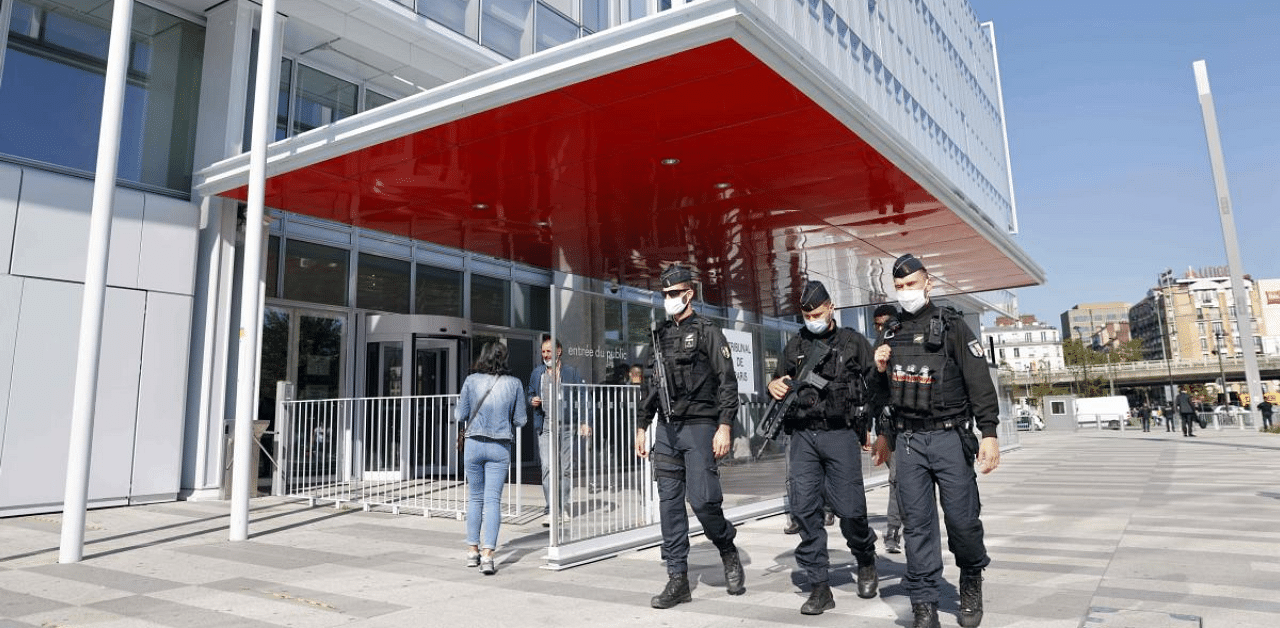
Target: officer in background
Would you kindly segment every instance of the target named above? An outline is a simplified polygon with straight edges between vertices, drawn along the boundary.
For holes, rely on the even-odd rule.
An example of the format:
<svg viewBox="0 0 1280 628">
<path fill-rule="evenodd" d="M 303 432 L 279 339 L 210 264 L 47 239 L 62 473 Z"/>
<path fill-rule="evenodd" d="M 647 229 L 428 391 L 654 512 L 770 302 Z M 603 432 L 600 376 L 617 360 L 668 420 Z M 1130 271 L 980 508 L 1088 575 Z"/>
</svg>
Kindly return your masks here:
<svg viewBox="0 0 1280 628">
<path fill-rule="evenodd" d="M 663 591 L 651 599 L 651 607 L 665 609 L 691 600 L 687 571 L 689 547 L 688 520 L 684 504 L 686 496 L 707 537 L 718 548 L 724 567 L 727 591 L 731 596 L 745 593 L 743 568 L 734 541 L 736 530 L 724 516 L 722 508 L 723 497 L 716 461 L 730 452 L 731 429 L 738 412 L 737 382 L 730 349 L 721 329 L 696 313 L 691 305 L 694 295 L 691 271 L 674 264 L 660 274 L 665 311 L 671 318 L 658 324 L 655 333 L 660 344 L 667 381 L 658 381 L 653 350 L 646 372 L 652 375 L 639 408 L 635 445 L 636 455 L 651 458 L 659 494 L 662 541 L 661 554 L 666 563 L 669 580 Z M 659 414 L 652 452 L 646 449 L 646 428 L 655 413 Z M 663 413 L 659 386 L 666 386 L 672 402 L 670 415 Z"/>
<path fill-rule="evenodd" d="M 768 388 L 772 398 L 781 400 L 793 386 L 796 398 L 792 414 L 784 419 L 783 430 L 789 435 L 788 462 L 791 513 L 799 527 L 800 541 L 794 554 L 798 565 L 806 571 L 811 587 L 810 595 L 800 609 L 802 614 L 817 615 L 836 606 L 829 584 L 827 534 L 824 525 L 824 502 L 831 506 L 840 521 L 840 529 L 857 562 L 858 597 L 876 598 L 878 587 L 875 546 L 876 536 L 869 526 L 861 466 L 862 447 L 866 433 L 868 393 L 867 380 L 873 376 L 874 363 L 869 342 L 853 329 L 839 327 L 834 320 L 835 308 L 823 283 L 809 280 L 803 288 L 799 303 L 806 324 L 789 341 Z M 831 349 L 825 358 L 811 369 L 819 379 L 795 380 L 820 341 Z"/>
<path fill-rule="evenodd" d="M 896 467 L 890 458 L 888 483 L 889 491 L 887 507 L 887 526 L 884 538 L 884 547 L 887 552 L 896 554 L 901 552 L 901 532 L 902 522 L 898 502 L 898 496 Z M 877 336 L 883 335 L 887 327 L 897 327 L 898 307 L 888 303 L 878 306 L 873 312 L 872 317 Z M 883 407 L 876 405 L 874 416 L 881 417 L 883 413 Z M 880 425 L 875 425 L 879 432 Z"/>
<path fill-rule="evenodd" d="M 949 546 L 961 571 L 959 624 L 966 628 L 979 627 L 983 614 L 982 571 L 989 564 L 980 517 L 981 505 L 974 467 L 975 456 L 980 471 L 987 474 L 999 465 L 997 396 L 981 343 L 955 311 L 935 306 L 928 301 L 933 282 L 922 263 L 909 253 L 898 258 L 893 265 L 894 284 L 902 311 L 899 315 L 901 327 L 874 350 L 879 385 L 893 407 L 894 452 L 907 561 L 903 584 L 911 598 L 915 628 L 938 628 L 938 589 L 943 569 L 935 492 L 935 485 L 947 526 Z M 889 440 L 880 435 L 873 448 L 873 459 L 878 466 L 889 458 Z M 979 444 L 968 425 L 972 418 L 983 436 Z"/>
</svg>

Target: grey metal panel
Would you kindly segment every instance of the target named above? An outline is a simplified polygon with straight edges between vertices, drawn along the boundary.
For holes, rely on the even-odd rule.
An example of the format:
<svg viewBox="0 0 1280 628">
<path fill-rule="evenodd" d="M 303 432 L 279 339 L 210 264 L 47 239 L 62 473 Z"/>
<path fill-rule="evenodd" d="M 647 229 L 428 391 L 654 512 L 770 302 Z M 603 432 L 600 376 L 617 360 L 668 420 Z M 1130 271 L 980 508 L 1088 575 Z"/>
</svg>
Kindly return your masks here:
<svg viewBox="0 0 1280 628">
<path fill-rule="evenodd" d="M 183 424 L 185 392 L 188 380 L 187 366 L 192 297 L 152 292 L 147 295 L 145 323 L 143 331 L 141 377 L 139 384 L 136 432 L 134 436 L 131 499 L 137 496 L 176 495 L 180 487 L 183 447 Z"/>
<path fill-rule="evenodd" d="M 20 189 L 22 172 L 19 168 L 5 164 L 0 164 L 0 275 L 7 274 L 9 270 L 10 258 L 14 235 L 18 197 Z"/>
<path fill-rule="evenodd" d="M 194 288 L 200 206 L 190 202 L 157 195 L 146 195 L 144 202 L 144 220 L 141 226 L 141 233 L 137 285 L 142 289 L 168 292 L 185 295 L 192 295 Z"/>
<path fill-rule="evenodd" d="M 14 365 L 14 347 L 16 343 L 20 303 L 23 284 L 23 279 L 0 274 L 0 477 L 5 467 L 4 448 L 12 372 Z M 6 499 L 0 493 L 0 507 Z"/>
<path fill-rule="evenodd" d="M 90 471 L 89 497 L 90 501 L 128 497 L 134 457 L 133 446 L 136 426 L 142 356 L 143 324 L 148 294 L 135 290 L 108 288 L 106 295 L 97 396 L 95 409 L 92 456 Z"/>
<path fill-rule="evenodd" d="M 0 458 L 5 463 L 0 478 L 0 509 L 39 504 L 60 504 L 63 498 L 73 394 L 82 286 L 61 282 L 29 279 L 23 280 L 7 412 L 4 443 Z M 97 503 L 128 495 L 140 357 L 143 292 L 108 288 L 104 320 L 103 345 L 95 420 L 89 498 Z"/>
<path fill-rule="evenodd" d="M 62 501 L 66 468 L 70 418 L 72 406 L 76 341 L 82 288 L 73 284 L 28 279 L 24 281 L 15 344 L 12 352 L 14 368 L 12 373 L 4 443 L 0 458 L 4 464 L 0 477 L 0 509 L 30 504 L 58 503 Z"/>
<path fill-rule="evenodd" d="M 10 269 L 10 274 L 82 282 L 84 278 L 93 182 L 72 177 L 27 168 L 23 172 Z M 110 286 L 137 287 L 143 212 L 141 193 L 129 190 L 116 189 L 107 280 Z"/>
</svg>

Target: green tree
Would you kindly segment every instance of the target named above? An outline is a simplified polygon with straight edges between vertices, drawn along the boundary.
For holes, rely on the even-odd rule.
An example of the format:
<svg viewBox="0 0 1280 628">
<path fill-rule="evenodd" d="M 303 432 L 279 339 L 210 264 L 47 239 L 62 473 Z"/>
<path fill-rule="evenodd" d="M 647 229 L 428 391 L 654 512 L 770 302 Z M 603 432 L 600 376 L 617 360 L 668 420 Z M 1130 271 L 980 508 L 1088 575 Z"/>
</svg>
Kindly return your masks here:
<svg viewBox="0 0 1280 628">
<path fill-rule="evenodd" d="M 1102 391 L 1106 388 L 1105 375 L 1105 368 L 1107 356 L 1094 350 L 1079 339 L 1073 338 L 1062 341 L 1064 364 L 1071 375 L 1072 387 L 1076 394 L 1083 397 L 1093 397 L 1103 395 Z"/>
<path fill-rule="evenodd" d="M 1112 350 L 1112 359 L 1113 363 L 1137 362 L 1143 360 L 1142 345 L 1141 339 L 1132 339 L 1126 342 L 1117 344 Z"/>
</svg>

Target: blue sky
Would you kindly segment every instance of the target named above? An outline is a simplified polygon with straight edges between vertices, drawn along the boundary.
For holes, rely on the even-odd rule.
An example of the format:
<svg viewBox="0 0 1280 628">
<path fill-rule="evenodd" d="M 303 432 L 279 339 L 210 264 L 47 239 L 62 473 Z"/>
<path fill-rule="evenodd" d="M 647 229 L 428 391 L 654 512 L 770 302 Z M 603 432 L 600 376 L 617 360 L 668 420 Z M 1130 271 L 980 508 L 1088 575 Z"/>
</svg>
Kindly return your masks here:
<svg viewBox="0 0 1280 628">
<path fill-rule="evenodd" d="M 1079 0 L 1071 2 L 1040 0 L 969 0 L 980 20 L 995 24 L 1020 226 L 1019 244 L 1047 271 L 1045 285 L 1018 291 L 1022 311 L 1057 326 L 1060 314 L 1078 302 L 1139 301 L 1166 267 L 1180 275 L 1188 269 L 1227 264 L 1201 113 L 1191 63 L 1206 60 L 1218 120 L 1244 273 L 1257 278 L 1280 278 L 1280 2 L 1269 0 L 1224 0 L 1217 2 L 1178 0 Z"/>
</svg>

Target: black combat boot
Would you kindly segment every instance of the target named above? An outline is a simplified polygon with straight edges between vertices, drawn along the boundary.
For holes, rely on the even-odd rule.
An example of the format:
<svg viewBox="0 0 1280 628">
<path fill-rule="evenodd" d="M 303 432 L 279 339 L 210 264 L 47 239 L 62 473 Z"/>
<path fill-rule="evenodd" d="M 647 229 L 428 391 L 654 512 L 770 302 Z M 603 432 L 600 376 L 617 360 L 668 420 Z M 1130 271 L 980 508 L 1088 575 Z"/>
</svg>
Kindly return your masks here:
<svg viewBox="0 0 1280 628">
<path fill-rule="evenodd" d="M 886 551 L 892 554 L 896 554 L 901 552 L 901 529 L 898 527 L 889 527 L 886 531 L 884 542 Z"/>
<path fill-rule="evenodd" d="M 724 566 L 727 592 L 731 595 L 742 595 L 745 591 L 745 575 L 740 561 L 740 557 L 736 547 L 732 547 L 726 550 L 721 550 L 720 554 Z"/>
<path fill-rule="evenodd" d="M 651 607 L 658 609 L 668 609 L 680 603 L 688 602 L 692 600 L 686 573 L 671 574 L 663 592 L 651 599 Z"/>
<path fill-rule="evenodd" d="M 786 534 L 796 534 L 799 532 L 800 528 L 798 521 L 792 516 L 788 515 L 788 523 L 783 532 Z"/>
<path fill-rule="evenodd" d="M 912 608 L 914 616 L 913 628 L 940 628 L 938 613 L 938 606 L 936 602 L 928 602 L 926 603 L 913 603 Z"/>
<path fill-rule="evenodd" d="M 977 628 L 980 624 L 983 617 L 982 570 L 962 570 L 959 586 L 959 595 L 960 601 L 959 624 L 964 628 Z"/>
<path fill-rule="evenodd" d="M 857 577 L 858 597 L 865 599 L 871 599 L 877 597 L 878 593 L 878 574 L 874 554 L 867 557 L 858 557 Z"/>
<path fill-rule="evenodd" d="M 834 608 L 835 604 L 829 583 L 824 582 L 814 584 L 810 594 L 808 598 L 799 611 L 806 615 L 818 615 L 826 611 Z"/>
</svg>

